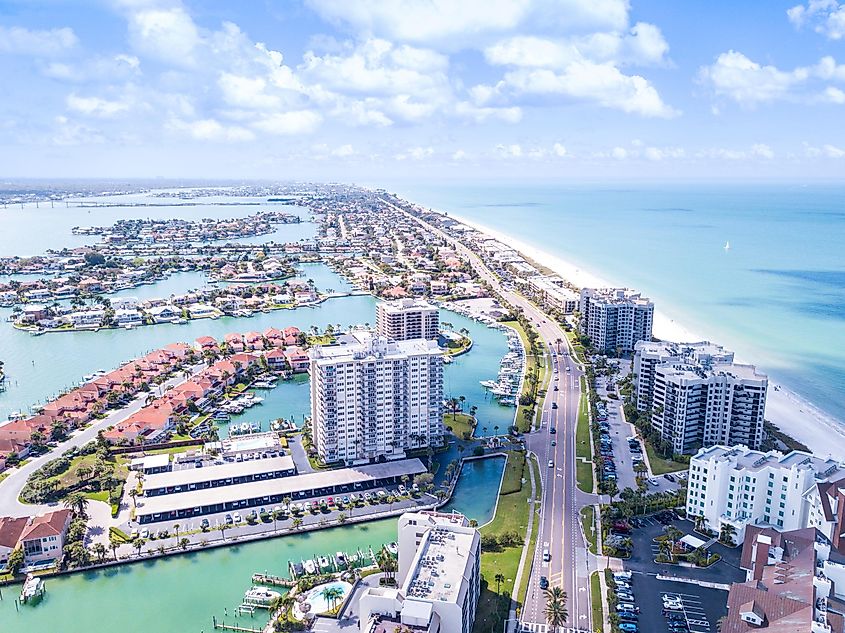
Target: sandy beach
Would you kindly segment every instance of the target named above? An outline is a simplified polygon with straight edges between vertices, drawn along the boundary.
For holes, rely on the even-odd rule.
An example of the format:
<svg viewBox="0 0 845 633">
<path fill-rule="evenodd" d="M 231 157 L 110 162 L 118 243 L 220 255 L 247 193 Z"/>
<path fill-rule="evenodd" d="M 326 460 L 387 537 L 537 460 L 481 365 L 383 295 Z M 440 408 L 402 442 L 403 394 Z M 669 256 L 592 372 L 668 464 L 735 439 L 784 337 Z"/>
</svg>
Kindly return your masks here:
<svg viewBox="0 0 845 633">
<path fill-rule="evenodd" d="M 788 435 L 798 440 L 810 448 L 813 453 L 822 456 L 830 455 L 838 459 L 845 454 L 845 426 L 818 409 L 812 404 L 787 388 L 770 380 L 767 397 L 766 418 Z M 579 287 L 592 287 L 625 286 L 625 284 L 604 279 L 559 257 L 478 223 L 450 212 L 451 217 L 512 247 L 527 257 L 552 270 L 566 280 Z M 654 314 L 654 337 L 675 342 L 687 342 L 711 340 L 706 334 L 693 332 L 676 321 L 663 311 L 656 308 Z"/>
</svg>

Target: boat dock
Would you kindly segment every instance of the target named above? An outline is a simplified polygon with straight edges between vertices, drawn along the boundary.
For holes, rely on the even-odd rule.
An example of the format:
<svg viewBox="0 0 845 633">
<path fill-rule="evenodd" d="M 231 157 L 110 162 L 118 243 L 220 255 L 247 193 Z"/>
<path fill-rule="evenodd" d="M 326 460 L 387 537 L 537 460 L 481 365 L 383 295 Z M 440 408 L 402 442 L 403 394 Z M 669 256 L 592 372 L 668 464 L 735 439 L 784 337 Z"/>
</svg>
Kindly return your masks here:
<svg viewBox="0 0 845 633">
<path fill-rule="evenodd" d="M 260 573 L 254 573 L 252 576 L 252 583 L 273 586 L 278 586 L 287 588 L 291 588 L 297 584 L 295 580 L 288 579 L 277 576 Z"/>
<path fill-rule="evenodd" d="M 262 633 L 263 629 L 258 628 L 254 628 L 243 626 L 237 625 L 225 624 L 225 622 L 218 622 L 215 616 L 212 616 L 214 629 L 216 630 L 220 629 L 221 630 L 236 631 L 248 633 Z"/>
</svg>

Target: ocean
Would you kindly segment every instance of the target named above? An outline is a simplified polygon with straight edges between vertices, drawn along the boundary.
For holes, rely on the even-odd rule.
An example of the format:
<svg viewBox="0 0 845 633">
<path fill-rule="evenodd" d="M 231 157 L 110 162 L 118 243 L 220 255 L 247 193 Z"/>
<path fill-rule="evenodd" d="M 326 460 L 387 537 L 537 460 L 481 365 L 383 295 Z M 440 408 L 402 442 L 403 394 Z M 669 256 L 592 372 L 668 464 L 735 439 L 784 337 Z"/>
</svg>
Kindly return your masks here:
<svg viewBox="0 0 845 633">
<path fill-rule="evenodd" d="M 618 185 L 525 183 L 517 184 L 429 185 L 402 183 L 389 189 L 413 202 L 477 222 L 558 257 L 615 284 L 639 289 L 653 299 L 657 309 L 692 331 L 734 350 L 741 361 L 752 363 L 826 413 L 845 425 L 845 254 L 845 186 L 818 184 L 702 184 Z"/>
</svg>

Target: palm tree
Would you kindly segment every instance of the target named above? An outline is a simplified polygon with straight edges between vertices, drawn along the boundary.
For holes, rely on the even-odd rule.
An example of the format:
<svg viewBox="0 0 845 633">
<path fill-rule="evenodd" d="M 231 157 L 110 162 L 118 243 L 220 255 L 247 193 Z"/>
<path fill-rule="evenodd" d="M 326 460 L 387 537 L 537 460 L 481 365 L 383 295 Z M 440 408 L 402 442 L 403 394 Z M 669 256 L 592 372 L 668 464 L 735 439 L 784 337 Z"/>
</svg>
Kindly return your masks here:
<svg viewBox="0 0 845 633">
<path fill-rule="evenodd" d="M 177 523 L 173 526 L 175 533 L 175 537 L 177 540 L 178 541 L 180 525 Z"/>
<path fill-rule="evenodd" d="M 568 613 L 566 607 L 566 593 L 559 587 L 554 587 L 546 591 L 546 605 L 544 610 L 544 614 L 550 627 L 559 627 L 564 625 L 568 619 Z"/>
<path fill-rule="evenodd" d="M 133 545 L 135 546 L 137 550 L 138 556 L 140 556 L 142 548 L 147 543 L 146 539 L 141 538 L 137 538 L 133 540 Z"/>
<path fill-rule="evenodd" d="M 298 530 L 302 525 L 303 523 L 303 519 L 299 517 L 297 517 L 293 519 L 292 524 L 293 528 Z"/>
<path fill-rule="evenodd" d="M 66 508 L 71 510 L 81 517 L 85 517 L 89 501 L 83 492 L 73 492 L 67 496 L 63 502 Z"/>
<path fill-rule="evenodd" d="M 122 542 L 113 534 L 110 534 L 109 539 L 109 546 L 112 551 L 115 560 L 117 560 L 117 550 Z"/>
<path fill-rule="evenodd" d="M 330 610 L 334 609 L 335 605 L 343 596 L 343 590 L 336 586 L 328 586 L 321 591 L 321 595 L 324 599 L 330 606 Z"/>
<path fill-rule="evenodd" d="M 92 548 L 98 559 L 101 563 L 104 561 L 107 550 L 106 546 L 98 542 Z"/>
</svg>

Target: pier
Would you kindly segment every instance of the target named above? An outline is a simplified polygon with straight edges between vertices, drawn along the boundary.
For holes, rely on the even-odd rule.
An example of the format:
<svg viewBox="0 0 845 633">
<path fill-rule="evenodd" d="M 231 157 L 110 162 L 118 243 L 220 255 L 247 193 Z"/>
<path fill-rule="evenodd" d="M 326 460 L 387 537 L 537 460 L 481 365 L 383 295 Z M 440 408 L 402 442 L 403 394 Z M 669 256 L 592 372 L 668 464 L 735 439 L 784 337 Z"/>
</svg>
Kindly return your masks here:
<svg viewBox="0 0 845 633">
<path fill-rule="evenodd" d="M 252 576 L 252 582 L 256 584 L 284 587 L 290 589 L 296 585 L 296 581 L 294 580 L 283 578 L 278 576 L 259 573 L 254 573 Z"/>
</svg>

